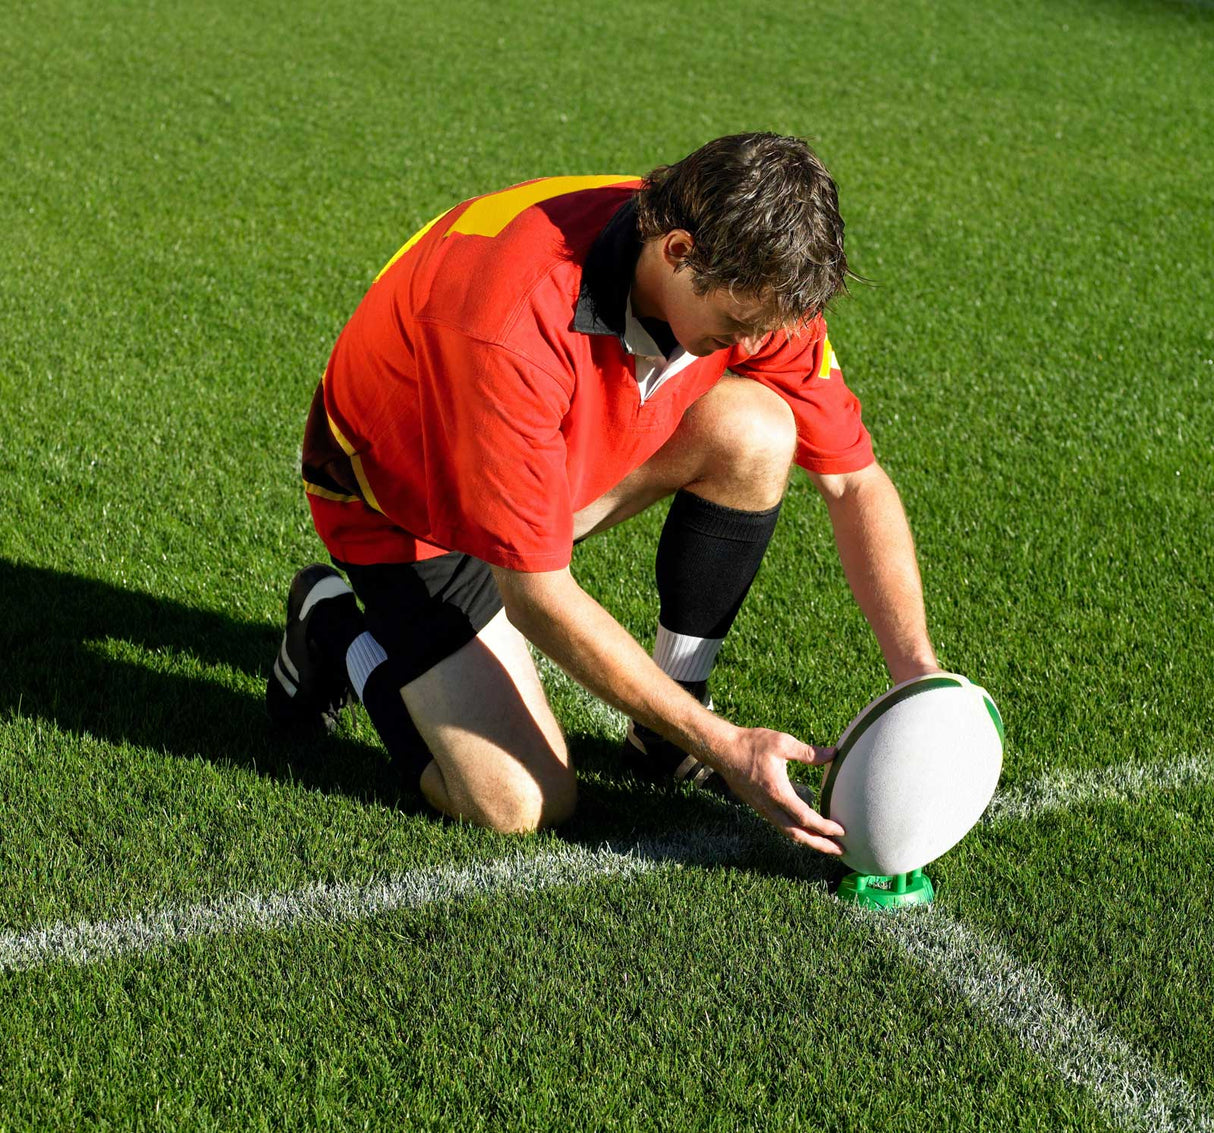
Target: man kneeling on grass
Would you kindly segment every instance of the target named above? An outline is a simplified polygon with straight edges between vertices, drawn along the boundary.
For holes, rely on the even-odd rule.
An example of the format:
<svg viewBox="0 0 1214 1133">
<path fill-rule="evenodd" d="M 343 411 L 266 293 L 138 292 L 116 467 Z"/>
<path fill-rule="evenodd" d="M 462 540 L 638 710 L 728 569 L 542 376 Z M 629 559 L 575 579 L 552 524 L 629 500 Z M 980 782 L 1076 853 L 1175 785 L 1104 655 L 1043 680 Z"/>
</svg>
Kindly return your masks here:
<svg viewBox="0 0 1214 1133">
<path fill-rule="evenodd" d="M 847 578 L 897 682 L 935 669 L 912 540 L 897 492 L 875 460 L 859 406 L 837 367 L 821 312 L 848 278 L 835 185 L 808 145 L 796 138 L 750 134 L 720 138 L 643 179 L 600 176 L 544 178 L 458 204 L 412 237 L 381 272 L 339 337 L 307 421 L 302 468 L 316 529 L 349 585 L 328 565 L 306 566 L 291 583 L 286 634 L 266 690 L 270 717 L 285 728 L 329 726 L 354 695 L 362 701 L 395 763 L 438 811 L 503 831 L 529 831 L 567 819 L 576 805 L 575 772 L 526 645 L 528 639 L 587 689 L 632 718 L 624 755 L 645 776 L 725 786 L 789 837 L 826 853 L 838 853 L 842 828 L 812 810 L 789 783 L 787 761 L 825 763 L 833 753 L 774 730 L 738 727 L 709 710 L 708 674 L 764 556 L 793 462 L 805 468 L 825 498 Z M 674 495 L 655 555 L 661 615 L 652 659 L 569 573 L 572 545 Z"/>
</svg>

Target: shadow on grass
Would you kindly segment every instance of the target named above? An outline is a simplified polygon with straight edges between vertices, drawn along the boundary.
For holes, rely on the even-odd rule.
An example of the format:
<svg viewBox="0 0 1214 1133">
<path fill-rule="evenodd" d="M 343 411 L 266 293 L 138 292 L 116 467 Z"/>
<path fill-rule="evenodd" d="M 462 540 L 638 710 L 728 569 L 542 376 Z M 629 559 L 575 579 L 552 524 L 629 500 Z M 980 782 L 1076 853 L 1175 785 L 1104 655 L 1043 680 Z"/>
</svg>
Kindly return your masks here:
<svg viewBox="0 0 1214 1133">
<path fill-rule="evenodd" d="M 6 679 L 0 683 L 0 714 L 43 718 L 68 731 L 83 732 L 113 743 L 127 743 L 176 755 L 244 767 L 270 777 L 390 805 L 417 806 L 395 783 L 381 748 L 347 735 L 283 739 L 270 732 L 261 697 L 223 686 L 207 668 L 227 667 L 264 677 L 280 641 L 281 628 L 249 622 L 56 571 L 0 560 L 0 648 Z"/>
<path fill-rule="evenodd" d="M 338 793 L 415 813 L 429 810 L 415 793 L 401 788 L 365 715 L 358 728 L 371 742 L 344 732 L 331 737 L 280 738 L 269 729 L 261 697 L 226 687 L 205 670 L 224 667 L 265 678 L 279 643 L 281 630 L 61 572 L 0 560 L 0 651 L 7 677 L 0 685 L 0 714 L 43 718 L 66 730 L 182 756 L 240 767 L 326 793 Z M 637 848 L 676 832 L 707 832 L 687 861 L 708 865 L 712 842 L 743 845 L 746 866 L 812 878 L 838 878 L 837 866 L 786 843 L 740 805 L 700 791 L 662 789 L 638 781 L 617 759 L 618 741 L 580 732 L 567 736 L 574 761 L 582 773 L 578 814 L 559 836 L 572 842 Z"/>
<path fill-rule="evenodd" d="M 728 866 L 835 887 L 848 870 L 841 863 L 788 841 L 742 803 L 693 787 L 656 786 L 640 780 L 621 765 L 617 755 L 620 741 L 583 733 L 570 733 L 567 737 L 579 774 L 579 804 L 574 818 L 556 833 L 566 841 L 587 845 L 608 844 L 618 850 L 694 866 Z"/>
</svg>

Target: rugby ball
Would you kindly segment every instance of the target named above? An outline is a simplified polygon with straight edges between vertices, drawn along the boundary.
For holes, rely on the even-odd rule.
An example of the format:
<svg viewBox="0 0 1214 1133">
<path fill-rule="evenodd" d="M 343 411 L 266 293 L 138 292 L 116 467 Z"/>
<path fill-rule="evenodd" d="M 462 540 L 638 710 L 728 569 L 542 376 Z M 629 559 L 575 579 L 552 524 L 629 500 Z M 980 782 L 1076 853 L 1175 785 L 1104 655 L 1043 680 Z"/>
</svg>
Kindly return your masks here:
<svg viewBox="0 0 1214 1133">
<path fill-rule="evenodd" d="M 837 754 L 824 775 L 820 812 L 845 828 L 843 862 L 862 874 L 894 875 L 920 868 L 949 850 L 976 824 L 995 792 L 1002 765 L 1004 729 L 998 710 L 988 692 L 958 674 L 933 673 L 900 683 L 870 703 L 848 726 L 837 743 Z"/>
</svg>

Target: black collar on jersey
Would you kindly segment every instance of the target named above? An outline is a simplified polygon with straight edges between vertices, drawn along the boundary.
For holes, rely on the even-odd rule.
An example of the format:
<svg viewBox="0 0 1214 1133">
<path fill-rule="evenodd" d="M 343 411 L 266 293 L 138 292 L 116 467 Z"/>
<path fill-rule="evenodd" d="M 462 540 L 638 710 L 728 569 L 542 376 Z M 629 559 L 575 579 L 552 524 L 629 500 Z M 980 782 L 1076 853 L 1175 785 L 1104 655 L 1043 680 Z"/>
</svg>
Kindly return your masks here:
<svg viewBox="0 0 1214 1133">
<path fill-rule="evenodd" d="M 635 199 L 630 199 L 611 218 L 595 240 L 587 255 L 572 328 L 584 334 L 613 335 L 626 347 L 624 336 L 628 298 L 632 285 L 637 262 L 643 245 L 637 229 Z M 662 320 L 636 317 L 667 358 L 678 349 L 678 343 L 668 324 Z"/>
</svg>

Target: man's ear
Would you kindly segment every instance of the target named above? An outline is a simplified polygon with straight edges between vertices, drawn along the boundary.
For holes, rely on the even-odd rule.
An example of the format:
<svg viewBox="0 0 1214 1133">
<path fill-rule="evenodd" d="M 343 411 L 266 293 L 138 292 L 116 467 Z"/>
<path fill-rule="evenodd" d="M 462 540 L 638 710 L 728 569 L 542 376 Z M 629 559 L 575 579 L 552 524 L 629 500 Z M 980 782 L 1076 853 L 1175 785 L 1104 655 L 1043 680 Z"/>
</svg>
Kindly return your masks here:
<svg viewBox="0 0 1214 1133">
<path fill-rule="evenodd" d="M 661 249 L 664 260 L 670 267 L 677 271 L 682 267 L 687 256 L 694 247 L 694 240 L 688 231 L 681 229 L 675 229 L 665 234 L 661 241 Z"/>
</svg>

